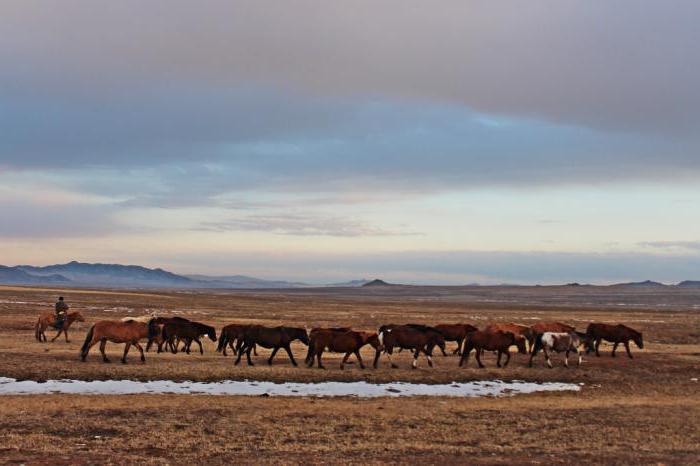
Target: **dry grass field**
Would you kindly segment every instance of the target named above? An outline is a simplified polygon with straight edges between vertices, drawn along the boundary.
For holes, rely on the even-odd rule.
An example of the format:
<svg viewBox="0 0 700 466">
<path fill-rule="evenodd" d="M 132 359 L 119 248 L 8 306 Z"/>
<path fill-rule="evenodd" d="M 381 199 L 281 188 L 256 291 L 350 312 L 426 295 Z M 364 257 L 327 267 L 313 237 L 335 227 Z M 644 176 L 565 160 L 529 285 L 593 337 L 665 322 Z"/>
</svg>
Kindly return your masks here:
<svg viewBox="0 0 700 466">
<path fill-rule="evenodd" d="M 465 288 L 393 287 L 380 289 L 265 291 L 123 291 L 82 290 L 60 291 L 72 306 L 84 314 L 88 322 L 71 329 L 71 342 L 37 343 L 32 331 L 37 314 L 50 310 L 59 290 L 0 287 L 0 376 L 36 380 L 56 379 L 213 380 L 223 379 L 315 382 L 328 380 L 381 382 L 402 381 L 433 383 L 493 379 L 584 383 L 581 392 L 544 393 L 503 398 L 442 398 L 434 397 L 355 399 L 141 395 L 118 396 L 46 395 L 0 397 L 0 462 L 28 464 L 327 463 L 339 464 L 386 463 L 567 464 L 571 463 L 642 464 L 699 464 L 700 456 L 700 292 L 684 290 L 636 290 L 578 287 L 546 288 Z M 383 323 L 434 323 L 467 322 L 481 327 L 489 322 L 508 321 L 530 324 L 540 320 L 560 320 L 583 330 L 589 321 L 622 322 L 644 332 L 645 350 L 633 349 L 635 359 L 609 357 L 610 346 L 602 346 L 603 358 L 588 356 L 580 369 L 561 367 L 562 357 L 554 355 L 555 369 L 547 369 L 541 356 L 533 369 L 527 367 L 527 357 L 515 354 L 509 367 L 497 370 L 493 355 L 485 355 L 486 369 L 478 369 L 473 358 L 467 368 L 457 368 L 458 358 L 437 356 L 433 370 L 421 358 L 418 370 L 410 370 L 410 356 L 405 351 L 398 359 L 400 369 L 391 369 L 384 358 L 378 370 L 360 370 L 355 364 L 339 370 L 340 355 L 324 355 L 326 370 L 292 367 L 282 351 L 270 368 L 265 362 L 269 350 L 260 349 L 256 367 L 238 366 L 214 351 L 215 344 L 207 340 L 204 354 L 148 354 L 144 365 L 133 350 L 126 366 L 117 362 L 123 345 L 107 344 L 113 364 L 103 364 L 96 346 L 84 364 L 77 357 L 88 326 L 98 320 L 140 315 L 154 310 L 163 315 L 180 315 L 221 328 L 226 323 L 236 322 L 304 326 L 351 326 L 358 329 L 375 329 Z M 302 362 L 305 347 L 295 342 L 295 356 Z M 362 354 L 369 363 L 373 352 L 366 348 Z"/>
</svg>

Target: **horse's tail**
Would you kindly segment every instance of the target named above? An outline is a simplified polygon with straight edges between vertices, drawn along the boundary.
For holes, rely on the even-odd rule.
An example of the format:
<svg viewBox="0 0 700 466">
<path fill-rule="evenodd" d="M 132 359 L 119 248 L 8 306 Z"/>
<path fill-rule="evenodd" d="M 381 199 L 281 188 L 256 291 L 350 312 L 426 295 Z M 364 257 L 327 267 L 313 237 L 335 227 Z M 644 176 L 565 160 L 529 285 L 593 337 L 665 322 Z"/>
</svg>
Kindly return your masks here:
<svg viewBox="0 0 700 466">
<path fill-rule="evenodd" d="M 94 331 L 94 324 L 89 330 L 86 336 L 84 343 L 81 348 L 81 357 L 85 355 L 89 347 L 93 337 Z"/>
<path fill-rule="evenodd" d="M 217 346 L 217 352 L 222 352 L 224 348 L 228 342 L 228 336 L 227 334 L 223 329 L 221 333 L 220 332 L 219 342 Z"/>
<path fill-rule="evenodd" d="M 535 337 L 534 345 L 531 350 L 532 350 L 531 355 L 536 355 L 543 347 L 543 339 L 544 333 L 537 333 Z"/>
<path fill-rule="evenodd" d="M 313 364 L 313 357 L 316 338 L 314 335 L 314 338 L 309 339 L 307 354 L 305 359 L 306 365 Z"/>
<path fill-rule="evenodd" d="M 41 323 L 42 317 L 40 316 L 37 321 L 35 325 L 35 338 L 39 341 L 41 341 L 40 333 Z"/>
</svg>

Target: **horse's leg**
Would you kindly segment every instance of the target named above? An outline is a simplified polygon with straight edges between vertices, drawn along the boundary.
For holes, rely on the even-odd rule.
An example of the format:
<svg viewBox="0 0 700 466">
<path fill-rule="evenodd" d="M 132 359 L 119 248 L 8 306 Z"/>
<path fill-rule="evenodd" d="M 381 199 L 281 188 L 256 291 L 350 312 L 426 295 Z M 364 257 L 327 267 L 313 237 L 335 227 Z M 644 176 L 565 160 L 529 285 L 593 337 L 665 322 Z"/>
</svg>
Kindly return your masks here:
<svg viewBox="0 0 700 466">
<path fill-rule="evenodd" d="M 578 360 L 577 367 L 580 367 L 582 363 L 583 353 L 578 347 L 576 350 L 578 356 Z"/>
<path fill-rule="evenodd" d="M 197 338 L 195 338 L 194 341 L 199 345 L 200 349 L 200 354 L 203 355 L 203 347 L 200 340 Z"/>
<path fill-rule="evenodd" d="M 432 355 L 432 351 L 425 352 L 427 351 L 423 350 L 424 353 L 426 357 L 429 367 L 433 368 Z"/>
<path fill-rule="evenodd" d="M 453 354 L 461 355 L 461 350 L 463 339 L 458 339 L 457 341 L 456 339 L 457 345 L 457 346 L 455 350 L 454 350 L 452 354 L 455 355 Z"/>
<path fill-rule="evenodd" d="M 443 356 L 447 357 L 447 352 L 446 354 L 444 345 L 442 346 L 440 346 L 440 348 L 442 352 Z"/>
<path fill-rule="evenodd" d="M 465 343 L 461 356 L 459 364 L 459 367 L 461 367 L 467 362 L 472 348 L 471 347 L 467 348 L 467 344 Z M 477 351 L 478 353 L 478 348 Z"/>
<path fill-rule="evenodd" d="M 67 333 L 68 328 L 67 327 L 64 331 L 65 341 L 67 343 L 69 343 L 68 332 Z"/>
<path fill-rule="evenodd" d="M 417 364 L 418 358 L 420 354 L 420 349 L 416 348 L 415 350 L 414 348 L 414 358 L 412 364 L 412 369 L 416 369 L 417 368 Z"/>
<path fill-rule="evenodd" d="M 106 363 L 110 363 L 110 360 L 107 358 L 105 350 L 107 340 L 106 339 L 102 339 L 99 348 L 103 358 L 103 362 Z"/>
<path fill-rule="evenodd" d="M 234 365 L 238 365 L 240 363 L 243 353 L 241 345 L 242 344 L 242 340 L 239 340 L 238 354 L 236 359 L 234 363 Z"/>
<path fill-rule="evenodd" d="M 386 349 L 386 353 L 389 360 L 390 364 L 392 368 L 398 368 L 398 365 L 397 365 L 393 362 L 391 357 L 393 352 L 393 347 Z"/>
<path fill-rule="evenodd" d="M 357 358 L 361 369 L 365 369 L 365 367 L 359 349 L 358 349 L 354 351 L 354 355 L 355 354 Z"/>
<path fill-rule="evenodd" d="M 345 354 L 342 360 L 340 365 L 340 369 L 343 370 L 345 364 L 352 353 L 351 351 Z"/>
<path fill-rule="evenodd" d="M 253 344 L 253 354 L 256 356 L 258 356 L 257 349 L 257 345 L 255 344 Z"/>
<path fill-rule="evenodd" d="M 568 359 L 570 352 L 571 351 L 567 349 L 567 351 L 565 353 L 565 357 L 564 366 L 568 368 Z"/>
<path fill-rule="evenodd" d="M 511 355 L 509 350 L 507 350 L 506 353 L 506 360 L 503 365 L 504 369 L 508 364 L 510 360 L 511 356 Z"/>
<path fill-rule="evenodd" d="M 294 367 L 298 366 L 297 362 L 295 360 L 290 347 L 288 343 L 284 348 L 286 351 Z"/>
<path fill-rule="evenodd" d="M 319 349 L 321 350 L 315 350 L 315 356 L 317 360 L 317 367 L 320 369 L 325 369 L 325 366 L 323 366 L 321 358 L 322 358 L 323 350 L 324 349 Z M 313 355 L 312 357 L 312 366 L 313 364 Z"/>
<path fill-rule="evenodd" d="M 62 333 L 64 332 L 63 328 L 61 328 L 56 335 L 52 338 L 51 342 L 53 343 L 61 334 Z"/>
<path fill-rule="evenodd" d="M 124 364 L 128 363 L 127 362 L 126 358 L 132 343 L 128 342 L 125 345 L 124 353 L 121 362 Z"/>
<path fill-rule="evenodd" d="M 249 366 L 253 366 L 254 364 L 252 361 L 251 357 L 252 345 L 246 345 L 245 350 L 246 355 L 248 364 Z"/>
<path fill-rule="evenodd" d="M 99 340 L 97 340 L 93 339 L 89 344 L 85 351 L 81 352 L 81 360 L 84 362 L 90 350 Z"/>
<path fill-rule="evenodd" d="M 612 357 L 616 357 L 615 353 L 619 344 L 618 342 L 615 342 L 613 346 L 612 353 Z"/>
<path fill-rule="evenodd" d="M 501 366 L 501 364 L 502 350 L 499 349 L 497 353 L 497 367 L 500 368 Z"/>
<path fill-rule="evenodd" d="M 478 367 L 480 368 L 484 368 L 485 367 L 482 363 L 481 359 L 481 355 L 482 351 L 478 348 L 476 350 L 475 356 L 478 363 Z"/>
<path fill-rule="evenodd" d="M 595 353 L 597 357 L 600 357 L 599 348 L 600 345 L 602 341 L 600 338 L 595 340 Z"/>
<path fill-rule="evenodd" d="M 549 368 L 552 368 L 553 366 L 551 362 L 550 356 L 546 346 L 542 348 L 545 356 L 546 362 Z"/>
<path fill-rule="evenodd" d="M 277 352 L 279 351 L 280 347 L 275 347 L 273 350 L 271 355 L 268 360 L 268 365 L 272 365 L 272 361 Z"/>
<path fill-rule="evenodd" d="M 133 345 L 139 350 L 141 358 L 141 362 L 144 363 L 145 363 L 145 359 L 144 350 L 140 343 L 137 342 Z"/>
<path fill-rule="evenodd" d="M 631 360 L 633 357 L 630 350 L 629 341 L 625 341 L 624 344 L 627 354 Z"/>
</svg>

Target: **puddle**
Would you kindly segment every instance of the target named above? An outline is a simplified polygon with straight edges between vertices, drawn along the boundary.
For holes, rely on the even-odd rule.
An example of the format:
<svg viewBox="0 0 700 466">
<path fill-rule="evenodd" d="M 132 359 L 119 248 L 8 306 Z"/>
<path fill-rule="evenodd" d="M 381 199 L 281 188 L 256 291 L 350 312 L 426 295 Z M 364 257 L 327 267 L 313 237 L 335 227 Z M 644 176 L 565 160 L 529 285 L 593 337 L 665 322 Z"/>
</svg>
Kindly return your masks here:
<svg viewBox="0 0 700 466">
<path fill-rule="evenodd" d="M 163 380 L 145 382 L 128 380 L 96 381 L 52 380 L 40 382 L 0 377 L 0 395 L 67 394 L 102 395 L 149 394 L 189 394 L 249 396 L 326 397 L 353 396 L 362 398 L 428 396 L 459 397 L 503 396 L 540 392 L 563 391 L 580 391 L 580 385 L 564 383 L 537 383 L 516 381 L 510 382 L 498 381 L 479 381 L 463 383 L 454 382 L 447 384 L 418 384 L 398 382 L 394 383 L 376 384 L 364 382 L 278 383 L 261 381 L 179 382 Z"/>
</svg>

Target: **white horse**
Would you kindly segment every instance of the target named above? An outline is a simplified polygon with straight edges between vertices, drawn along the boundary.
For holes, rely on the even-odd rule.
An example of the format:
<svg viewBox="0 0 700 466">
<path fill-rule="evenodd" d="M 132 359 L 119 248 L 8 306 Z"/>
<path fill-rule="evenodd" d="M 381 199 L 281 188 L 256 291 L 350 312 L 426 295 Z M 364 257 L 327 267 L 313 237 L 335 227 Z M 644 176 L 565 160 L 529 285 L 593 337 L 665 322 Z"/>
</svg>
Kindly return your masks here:
<svg viewBox="0 0 700 466">
<path fill-rule="evenodd" d="M 543 350 L 548 368 L 553 368 L 549 352 L 565 352 L 564 366 L 568 368 L 568 357 L 571 352 L 578 354 L 578 362 L 577 366 L 580 366 L 582 362 L 583 349 L 580 349 L 581 345 L 585 344 L 586 338 L 585 334 L 580 334 L 576 332 L 567 333 L 563 332 L 546 332 L 537 336 L 532 354 L 531 355 L 529 365 L 531 368 L 533 364 L 533 359 L 540 349 Z"/>
<path fill-rule="evenodd" d="M 157 317 L 157 314 L 154 310 L 151 314 L 147 314 L 140 316 L 135 317 L 129 316 L 125 317 L 120 320 L 123 322 L 134 321 L 136 322 L 147 323 L 152 319 Z"/>
</svg>

